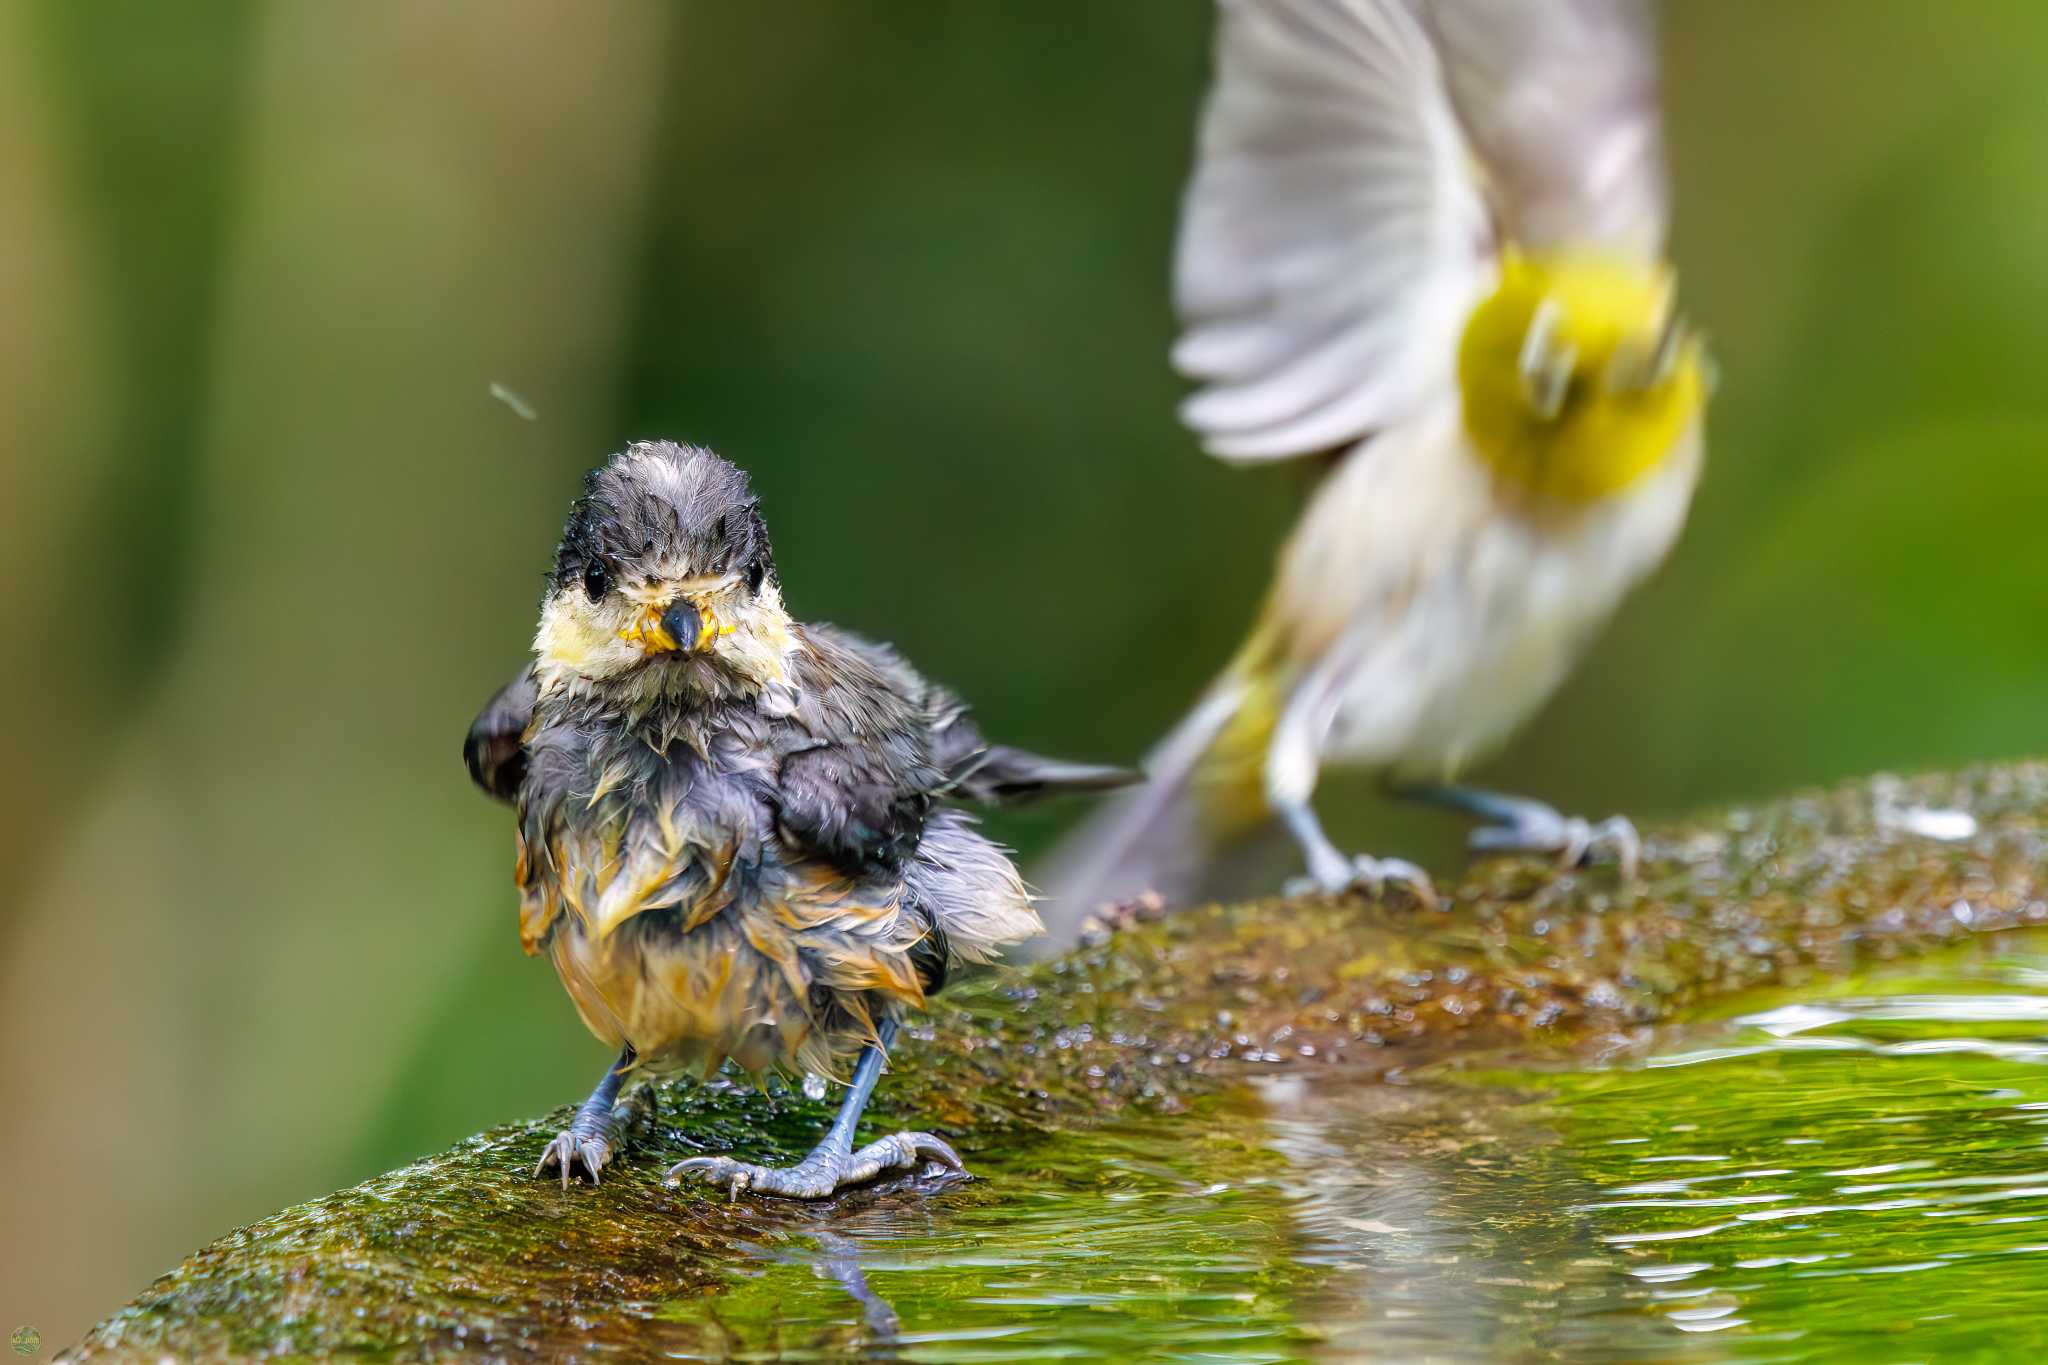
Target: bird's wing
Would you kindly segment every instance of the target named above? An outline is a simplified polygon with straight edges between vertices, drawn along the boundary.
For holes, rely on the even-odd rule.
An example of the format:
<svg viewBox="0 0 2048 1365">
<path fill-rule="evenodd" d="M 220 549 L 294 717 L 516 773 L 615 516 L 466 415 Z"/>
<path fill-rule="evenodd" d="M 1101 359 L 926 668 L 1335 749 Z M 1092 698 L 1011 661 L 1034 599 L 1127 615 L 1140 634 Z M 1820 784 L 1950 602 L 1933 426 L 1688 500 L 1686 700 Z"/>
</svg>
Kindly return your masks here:
<svg viewBox="0 0 2048 1365">
<path fill-rule="evenodd" d="M 1126 785 L 1139 778 L 1132 770 L 1068 762 L 986 741 L 960 698 L 922 676 L 890 648 L 828 626 L 805 626 L 798 662 L 798 703 L 792 720 L 805 741 L 785 754 L 780 763 L 777 801 L 783 829 L 808 848 L 847 870 L 899 862 L 917 847 L 938 800 L 961 799 L 985 802 L 1023 801 L 1060 791 L 1091 791 Z"/>
<path fill-rule="evenodd" d="M 1458 124 L 1429 34 L 1407 0 L 1221 0 L 1216 41 L 1216 77 L 1201 126 L 1178 246 L 1175 298 L 1184 323 L 1174 362 L 1203 386 L 1184 406 L 1183 417 L 1215 455 L 1245 461 L 1305 455 L 1344 446 L 1405 417 L 1452 384 L 1456 341 L 1489 268 L 1494 239 L 1471 152 Z"/>
<path fill-rule="evenodd" d="M 1660 257 L 1667 229 L 1669 192 L 1662 145 L 1654 16 L 1644 0 L 1429 0 L 1419 10 L 1438 46 L 1456 114 L 1485 170 L 1488 200 L 1507 237 L 1524 246 L 1607 250 L 1646 260 Z"/>
<path fill-rule="evenodd" d="M 499 690 L 485 705 L 471 725 L 464 744 L 464 758 L 473 781 L 482 790 L 500 801 L 514 802 L 528 767 L 524 738 L 533 716 L 538 691 L 531 666 Z"/>
<path fill-rule="evenodd" d="M 779 762 L 775 798 L 784 835 L 842 869 L 853 871 L 898 863 L 914 851 L 944 777 L 930 756 L 929 723 L 920 699 L 927 684 L 892 650 L 830 627 L 806 626 L 795 664 L 797 703 L 790 720 L 793 742 Z"/>
</svg>

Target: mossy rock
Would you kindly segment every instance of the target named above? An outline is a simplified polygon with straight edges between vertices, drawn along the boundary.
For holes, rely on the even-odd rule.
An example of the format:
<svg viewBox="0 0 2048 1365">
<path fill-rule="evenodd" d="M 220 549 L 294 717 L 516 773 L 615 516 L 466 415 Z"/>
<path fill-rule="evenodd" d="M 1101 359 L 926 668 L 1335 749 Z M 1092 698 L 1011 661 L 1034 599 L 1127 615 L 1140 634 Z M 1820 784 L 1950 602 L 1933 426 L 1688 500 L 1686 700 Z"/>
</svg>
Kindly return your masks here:
<svg viewBox="0 0 2048 1365">
<path fill-rule="evenodd" d="M 1342 1067 L 1365 1079 L 1458 1050 L 1631 1031 L 1709 997 L 1916 954 L 1966 936 L 2048 922 L 2048 764 L 2025 762 L 1909 781 L 1883 778 L 1708 817 L 1650 835 L 1640 880 L 1624 887 L 1610 868 L 1563 873 L 1528 859 L 1476 863 L 1438 913 L 1398 899 L 1310 898 L 1210 907 L 1104 930 L 1064 958 L 958 989 L 903 1035 L 869 1125 L 930 1127 L 954 1138 L 967 1156 L 1027 1147 L 1049 1162 L 1106 1114 L 1179 1113 L 1250 1071 Z M 60 1359 L 362 1355 L 409 1360 L 460 1354 L 545 1358 L 692 1349 L 699 1339 L 676 1305 L 717 1292 L 741 1249 L 790 1226 L 827 1237 L 832 1220 L 888 1200 L 1002 1200 L 999 1184 L 876 1186 L 818 1206 L 727 1200 L 713 1191 L 666 1188 L 661 1175 L 679 1157 L 715 1150 L 793 1159 L 816 1137 L 828 1105 L 723 1081 L 664 1084 L 652 1097 L 653 1117 L 596 1189 L 531 1177 L 541 1147 L 570 1111 L 492 1130 L 420 1162 L 248 1226 L 193 1254 Z"/>
</svg>

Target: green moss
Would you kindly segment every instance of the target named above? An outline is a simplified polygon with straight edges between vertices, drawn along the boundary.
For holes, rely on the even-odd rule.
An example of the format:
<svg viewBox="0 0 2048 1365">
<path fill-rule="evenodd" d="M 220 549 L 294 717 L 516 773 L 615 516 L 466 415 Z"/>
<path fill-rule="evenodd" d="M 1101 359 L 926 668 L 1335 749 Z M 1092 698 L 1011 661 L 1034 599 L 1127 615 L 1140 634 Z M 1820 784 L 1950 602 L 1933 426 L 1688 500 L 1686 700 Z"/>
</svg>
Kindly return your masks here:
<svg viewBox="0 0 2048 1365">
<path fill-rule="evenodd" d="M 836 1352 L 877 1329 L 833 1270 L 830 1238 L 859 1225 L 908 1244 L 944 1219 L 947 1238 L 1017 1262 L 1008 1281 L 981 1262 L 909 1275 L 861 1264 L 896 1305 L 946 1303 L 956 1331 L 1000 1330 L 1030 1316 L 1033 1276 L 1047 1286 L 1040 1308 L 1070 1312 L 1100 1279 L 1124 1323 L 1198 1324 L 1246 1358 L 1287 1358 L 1312 1344 L 1280 1307 L 1335 1271 L 1294 1245 L 1299 1233 L 1268 1170 L 1287 1141 L 1234 1087 L 1249 1075 L 1372 1077 L 1486 1050 L 1600 1038 L 1758 987 L 1835 977 L 1967 937 L 2048 920 L 2042 874 L 2048 766 L 2021 764 L 1906 784 L 1880 781 L 1721 816 L 1652 838 L 1641 886 L 1623 890 L 1606 869 L 1564 875 L 1525 861 L 1476 865 L 1446 913 L 1325 898 L 1210 908 L 1126 928 L 1053 963 L 960 989 L 902 1039 L 870 1123 L 932 1127 L 955 1137 L 983 1180 L 938 1191 L 860 1190 L 821 1207 L 741 1202 L 660 1183 L 670 1162 L 707 1149 L 789 1160 L 809 1147 L 827 1106 L 725 1082 L 661 1087 L 656 1117 L 597 1189 L 530 1178 L 540 1146 L 569 1113 L 492 1130 L 441 1154 L 242 1229 L 196 1254 L 87 1336 L 73 1355 L 432 1357 L 467 1348 L 512 1356 L 662 1348 L 717 1353 L 738 1342 Z M 1950 844 L 1905 833 L 1886 813 L 1925 804 L 1973 811 L 1979 832 Z M 1612 1091 L 1647 1111 L 1685 1099 L 1650 1071 L 1643 1080 L 1587 1079 L 1587 1104 Z M 804 1341 L 780 1341 L 773 1329 L 800 1290 L 849 1306 L 841 1313 L 787 1314 Z M 1000 1314 L 973 1312 L 999 1282 Z M 1125 1272 L 1157 1281 L 1148 1299 Z"/>
</svg>

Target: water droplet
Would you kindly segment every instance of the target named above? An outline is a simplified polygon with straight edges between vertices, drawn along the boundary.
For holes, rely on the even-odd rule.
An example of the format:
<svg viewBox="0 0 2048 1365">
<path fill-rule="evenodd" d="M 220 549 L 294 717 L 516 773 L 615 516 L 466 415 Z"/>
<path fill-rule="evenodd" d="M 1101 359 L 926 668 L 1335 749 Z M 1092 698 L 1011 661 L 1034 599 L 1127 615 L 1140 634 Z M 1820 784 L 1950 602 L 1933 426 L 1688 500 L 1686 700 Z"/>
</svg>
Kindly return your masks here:
<svg viewBox="0 0 2048 1365">
<path fill-rule="evenodd" d="M 1955 809 L 1934 809 L 1915 807 L 1897 813 L 1894 818 L 1898 827 L 1911 834 L 1939 841 L 1961 841 L 1974 837 L 1978 830 L 1978 822 L 1969 812 Z"/>
<path fill-rule="evenodd" d="M 827 1093 L 828 1082 L 825 1076 L 814 1072 L 807 1072 L 802 1083 L 802 1091 L 807 1100 L 818 1101 L 824 1099 Z"/>
</svg>

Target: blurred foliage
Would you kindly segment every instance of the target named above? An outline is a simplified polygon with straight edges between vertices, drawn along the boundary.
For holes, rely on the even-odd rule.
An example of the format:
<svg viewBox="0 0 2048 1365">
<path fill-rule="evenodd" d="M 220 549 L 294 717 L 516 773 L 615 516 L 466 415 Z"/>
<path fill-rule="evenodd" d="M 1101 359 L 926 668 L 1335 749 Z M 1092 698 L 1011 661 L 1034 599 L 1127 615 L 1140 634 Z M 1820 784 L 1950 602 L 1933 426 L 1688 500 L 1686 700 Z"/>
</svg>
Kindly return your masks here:
<svg viewBox="0 0 2048 1365">
<path fill-rule="evenodd" d="M 582 1089 L 602 1063 L 544 968 L 514 953 L 508 819 L 469 792 L 453 753 L 473 706 L 520 661 L 541 572 L 580 471 L 634 436 L 708 441 L 754 471 L 797 611 L 894 639 L 1016 741 L 1087 757 L 1132 757 L 1189 701 L 1243 628 L 1299 491 L 1292 472 L 1237 473 L 1200 458 L 1174 421 L 1166 274 L 1208 24 L 1201 4 L 984 6 L 665 3 L 434 5 L 29 0 L 0 9 L 0 570 L 7 572 L 0 957 L 7 1153 L 47 1173 L 0 1194 L 2 1312 L 61 1339 L 203 1236 Z M 2026 0 L 1981 0 L 1966 15 L 1912 0 L 1733 1 L 1672 7 L 1666 41 L 1683 287 L 1722 364 L 1708 476 L 1686 541 L 1557 701 L 1488 776 L 1579 808 L 1653 814 L 1875 767 L 1928 765 L 2042 749 L 2043 561 L 2044 152 L 2048 120 L 2036 73 L 2048 12 Z M 1332 826 L 1374 850 L 1453 857 L 1456 833 L 1434 817 L 1385 813 L 1336 782 Z M 1027 849 L 1048 838 L 1058 813 L 1001 826 Z M 488 395 L 497 382 L 535 405 L 531 423 Z"/>
</svg>

